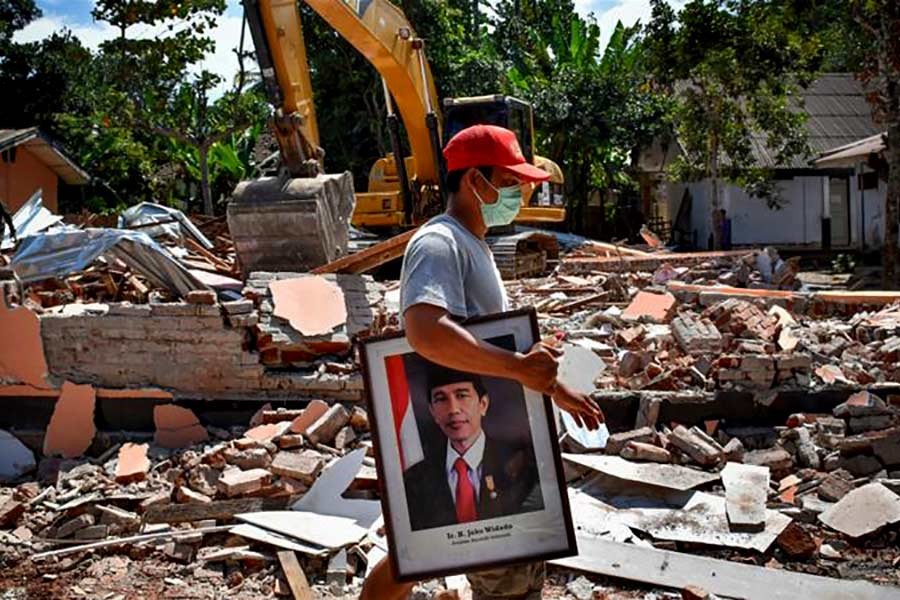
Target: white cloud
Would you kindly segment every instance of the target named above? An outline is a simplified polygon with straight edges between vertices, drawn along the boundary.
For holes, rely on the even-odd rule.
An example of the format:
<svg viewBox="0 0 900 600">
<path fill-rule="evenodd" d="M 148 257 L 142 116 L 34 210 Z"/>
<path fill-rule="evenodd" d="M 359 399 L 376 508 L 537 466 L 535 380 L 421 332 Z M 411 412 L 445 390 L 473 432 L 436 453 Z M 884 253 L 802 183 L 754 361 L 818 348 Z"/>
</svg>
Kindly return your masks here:
<svg viewBox="0 0 900 600">
<path fill-rule="evenodd" d="M 215 50 L 207 55 L 203 61 L 191 67 L 191 73 L 197 73 L 204 69 L 208 70 L 222 77 L 223 81 L 213 94 L 216 98 L 232 86 L 238 70 L 238 64 L 234 50 L 239 46 L 242 21 L 242 12 L 229 10 L 208 33 L 215 43 Z M 89 49 L 96 51 L 102 42 L 115 38 L 119 33 L 116 28 L 104 22 L 76 22 L 72 17 L 45 10 L 45 14 L 15 34 L 14 41 L 23 43 L 42 40 L 57 32 L 69 30 Z M 131 27 L 126 33 L 129 37 L 144 38 L 167 35 L 168 25 L 164 24 L 153 28 L 142 26 Z M 249 34 L 245 37 L 245 50 L 252 50 L 252 41 Z M 255 65 L 248 65 L 248 69 L 252 69 Z"/>
<path fill-rule="evenodd" d="M 222 77 L 223 81 L 217 89 L 215 95 L 220 95 L 233 86 L 234 79 L 238 71 L 238 64 L 237 57 L 234 51 L 239 47 L 241 30 L 243 19 L 242 14 L 234 15 L 226 15 L 220 17 L 216 27 L 208 33 L 215 42 L 215 51 L 207 55 L 205 59 L 193 68 L 194 73 L 204 69 L 211 71 Z M 244 51 L 253 50 L 253 43 L 248 31 L 244 41 Z M 245 62 L 245 69 L 254 70 L 257 66 L 250 61 L 251 65 Z"/>
<path fill-rule="evenodd" d="M 81 23 L 74 22 L 71 18 L 60 14 L 45 12 L 45 15 L 32 22 L 14 35 L 14 41 L 24 43 L 43 40 L 53 34 L 68 29 L 88 48 L 96 50 L 102 42 L 116 37 L 118 31 L 109 24 L 97 22 Z"/>
<path fill-rule="evenodd" d="M 584 15 L 593 14 L 600 28 L 600 47 L 605 48 L 616 26 L 617 22 L 621 21 L 627 28 L 640 21 L 643 25 L 649 21 L 652 13 L 651 5 L 649 0 L 619 0 L 611 6 L 609 0 L 575 0 L 576 10 Z M 684 5 L 687 0 L 668 0 L 669 4 L 678 9 Z"/>
</svg>

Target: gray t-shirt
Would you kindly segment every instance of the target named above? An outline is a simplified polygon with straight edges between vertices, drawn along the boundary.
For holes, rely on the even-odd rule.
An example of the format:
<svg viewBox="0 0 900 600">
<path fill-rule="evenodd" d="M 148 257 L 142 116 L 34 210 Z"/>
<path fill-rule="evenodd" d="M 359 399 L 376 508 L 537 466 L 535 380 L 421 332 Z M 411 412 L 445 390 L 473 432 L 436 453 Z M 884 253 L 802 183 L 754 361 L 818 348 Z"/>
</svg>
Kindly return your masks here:
<svg viewBox="0 0 900 600">
<path fill-rule="evenodd" d="M 417 231 L 408 244 L 403 261 L 401 279 L 401 315 L 411 306 L 422 303 L 438 306 L 447 310 L 450 314 L 460 318 L 466 318 L 500 312 L 508 310 L 508 301 L 501 278 L 488 245 L 473 234 L 451 216 L 443 214 L 430 220 Z"/>
</svg>

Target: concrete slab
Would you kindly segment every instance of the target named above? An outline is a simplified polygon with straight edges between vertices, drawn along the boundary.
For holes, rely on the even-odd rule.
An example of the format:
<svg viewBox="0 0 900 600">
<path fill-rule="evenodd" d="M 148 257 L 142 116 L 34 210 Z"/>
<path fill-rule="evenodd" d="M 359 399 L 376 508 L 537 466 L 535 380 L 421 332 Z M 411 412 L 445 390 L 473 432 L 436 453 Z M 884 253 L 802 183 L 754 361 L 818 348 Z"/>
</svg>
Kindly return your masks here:
<svg viewBox="0 0 900 600">
<path fill-rule="evenodd" d="M 357 543 L 366 535 L 367 529 L 358 525 L 355 520 L 350 518 L 291 510 L 292 511 L 267 511 L 238 514 L 235 518 L 270 531 L 316 544 L 332 549 L 340 548 Z"/>
<path fill-rule="evenodd" d="M 619 479 L 627 480 L 674 490 L 684 491 L 719 479 L 719 474 L 700 471 L 677 465 L 649 463 L 634 463 L 617 456 L 569 454 L 563 453 L 563 458 L 568 461 Z"/>
<path fill-rule="evenodd" d="M 819 520 L 826 525 L 853 538 L 857 538 L 876 531 L 884 527 L 900 521 L 900 497 L 880 483 L 870 483 L 850 492 L 834 505 L 819 515 Z"/>
<path fill-rule="evenodd" d="M 769 485 L 769 469 L 765 467 L 728 462 L 720 473 L 726 491 L 726 512 L 731 529 L 737 531 L 760 531 L 764 529 L 766 524 L 766 504 Z"/>
</svg>

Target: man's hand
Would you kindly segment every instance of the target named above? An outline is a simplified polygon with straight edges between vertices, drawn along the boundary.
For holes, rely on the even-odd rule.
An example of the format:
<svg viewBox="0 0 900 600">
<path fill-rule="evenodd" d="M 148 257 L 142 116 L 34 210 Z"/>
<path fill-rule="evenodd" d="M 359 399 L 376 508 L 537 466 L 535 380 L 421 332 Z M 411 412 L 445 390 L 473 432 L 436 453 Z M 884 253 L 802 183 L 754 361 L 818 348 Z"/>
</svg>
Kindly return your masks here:
<svg viewBox="0 0 900 600">
<path fill-rule="evenodd" d="M 590 430 L 596 430 L 605 420 L 604 414 L 597 404 L 590 396 L 573 390 L 564 384 L 558 383 L 555 390 L 552 394 L 552 398 L 559 408 L 569 413 L 578 424 Z"/>
<path fill-rule="evenodd" d="M 551 394 L 555 389 L 557 380 L 558 360 L 562 353 L 558 348 L 539 342 L 526 354 L 519 357 L 516 372 L 518 381 L 526 387 L 544 394 Z"/>
</svg>

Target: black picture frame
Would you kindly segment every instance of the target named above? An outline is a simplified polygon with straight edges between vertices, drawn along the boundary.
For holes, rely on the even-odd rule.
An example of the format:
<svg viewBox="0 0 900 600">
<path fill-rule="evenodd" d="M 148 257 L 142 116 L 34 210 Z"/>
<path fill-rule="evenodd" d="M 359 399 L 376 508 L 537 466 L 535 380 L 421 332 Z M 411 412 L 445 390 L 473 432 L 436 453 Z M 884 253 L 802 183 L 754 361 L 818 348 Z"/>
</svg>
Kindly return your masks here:
<svg viewBox="0 0 900 600">
<path fill-rule="evenodd" d="M 397 553 L 397 534 L 390 501 L 391 494 L 406 492 L 388 489 L 385 467 L 386 455 L 381 436 L 387 431 L 393 434 L 393 415 L 387 428 L 385 410 L 390 414 L 390 408 L 379 405 L 386 399 L 378 399 L 373 392 L 372 363 L 380 353 L 376 350 L 380 344 L 405 339 L 405 332 L 399 332 L 370 337 L 361 341 L 360 352 L 361 366 L 375 454 L 379 488 L 388 542 L 388 554 L 393 573 L 397 580 L 407 582 L 457 574 L 562 558 L 578 554 L 576 537 L 572 518 L 552 402 L 548 395 L 542 395 L 541 407 L 545 417 L 540 423 L 546 425 L 553 468 L 551 473 L 546 473 L 546 467 L 540 471 L 540 478 L 553 477 L 556 483 L 554 489 L 558 495 L 562 531 L 560 535 L 565 544 L 552 551 L 541 551 L 531 554 L 519 554 L 509 559 L 489 560 L 482 563 L 459 566 L 448 565 L 432 569 L 412 572 L 403 569 Z M 466 328 L 489 323 L 497 323 L 505 320 L 528 318 L 531 338 L 527 344 L 529 348 L 540 340 L 536 312 L 532 307 L 472 318 L 459 323 Z M 508 518 L 528 519 L 527 514 Z"/>
</svg>

